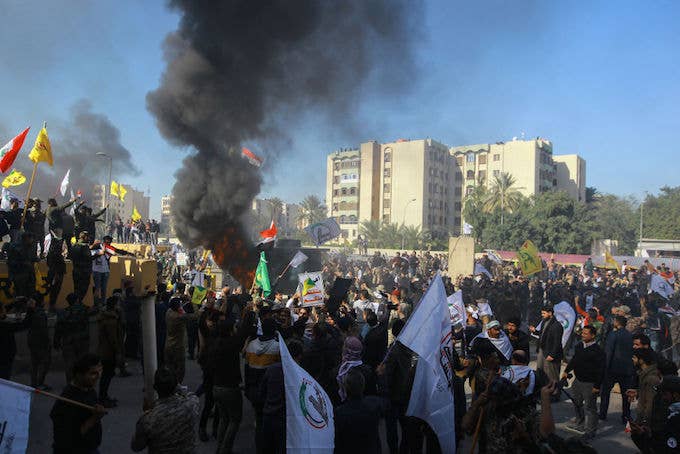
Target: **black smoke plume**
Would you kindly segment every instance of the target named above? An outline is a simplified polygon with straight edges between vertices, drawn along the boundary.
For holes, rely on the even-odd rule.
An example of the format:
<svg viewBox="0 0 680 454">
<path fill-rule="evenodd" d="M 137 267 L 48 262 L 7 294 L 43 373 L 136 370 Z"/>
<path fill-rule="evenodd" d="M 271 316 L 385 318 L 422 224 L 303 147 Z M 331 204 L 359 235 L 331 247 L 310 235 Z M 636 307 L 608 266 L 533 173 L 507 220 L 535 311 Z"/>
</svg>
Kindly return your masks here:
<svg viewBox="0 0 680 454">
<path fill-rule="evenodd" d="M 240 157 L 241 144 L 257 144 L 252 150 L 269 158 L 286 153 L 289 144 L 287 131 L 300 115 L 321 117 L 336 128 L 343 128 L 352 122 L 352 111 L 358 106 L 359 96 L 396 95 L 414 79 L 412 44 L 422 18 L 422 3 L 408 0 L 345 0 L 341 1 L 303 0 L 230 0 L 218 1 L 170 0 L 169 5 L 181 13 L 179 29 L 167 36 L 164 45 L 167 66 L 158 89 L 147 94 L 147 105 L 164 137 L 174 144 L 194 148 L 176 175 L 173 209 L 177 236 L 188 247 L 203 245 L 211 248 L 221 242 L 227 229 L 240 228 L 243 216 L 262 185 L 259 171 Z M 375 92 L 361 92 L 368 85 L 378 87 Z"/>
<path fill-rule="evenodd" d="M 94 184 L 104 184 L 108 182 L 109 160 L 96 156 L 97 151 L 105 153 L 113 159 L 112 172 L 115 180 L 125 175 L 138 175 L 139 171 L 132 162 L 131 152 L 121 144 L 120 132 L 107 116 L 93 112 L 90 101 L 82 100 L 71 106 L 69 119 L 65 121 L 56 121 L 47 125 L 48 134 L 52 146 L 54 166 L 52 167 L 44 163 L 39 163 L 31 198 L 39 198 L 45 201 L 53 196 L 59 201 L 64 200 L 58 192 L 60 184 L 68 169 L 71 169 L 70 178 L 70 188 L 75 192 L 80 189 L 86 202 L 90 202 Z M 32 126 L 14 166 L 30 179 L 33 163 L 27 158 L 42 124 Z M 28 187 L 28 182 L 21 186 L 9 188 L 21 198 L 25 197 Z M 66 198 L 71 197 L 67 191 Z"/>
</svg>

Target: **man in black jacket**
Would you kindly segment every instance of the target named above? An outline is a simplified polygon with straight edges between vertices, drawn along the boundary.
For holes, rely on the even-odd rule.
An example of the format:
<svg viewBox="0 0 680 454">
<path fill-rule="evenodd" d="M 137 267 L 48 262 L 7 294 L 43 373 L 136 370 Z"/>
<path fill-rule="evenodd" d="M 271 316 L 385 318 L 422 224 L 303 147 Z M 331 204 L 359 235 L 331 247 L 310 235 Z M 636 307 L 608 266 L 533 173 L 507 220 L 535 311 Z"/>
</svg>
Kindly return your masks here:
<svg viewBox="0 0 680 454">
<path fill-rule="evenodd" d="M 529 328 L 532 333 L 539 332 L 537 363 L 537 368 L 542 370 L 550 380 L 558 382 L 561 363 L 563 356 L 563 349 L 562 342 L 563 328 L 560 322 L 554 316 L 553 307 L 551 304 L 547 304 L 541 309 L 542 323 L 540 331 L 531 325 Z"/>
<path fill-rule="evenodd" d="M 576 376 L 571 386 L 572 392 L 572 398 L 576 408 L 576 416 L 574 424 L 568 425 L 569 428 L 581 433 L 585 433 L 585 438 L 592 439 L 596 433 L 598 421 L 597 407 L 596 403 L 604 373 L 605 354 L 601 347 L 595 342 L 597 330 L 594 326 L 589 325 L 583 327 L 581 334 L 582 342 L 577 344 L 575 348 L 575 354 L 569 362 L 562 376 L 563 380 L 567 378 L 567 374 L 573 370 Z"/>
<path fill-rule="evenodd" d="M 614 316 L 613 329 L 607 336 L 605 349 L 606 355 L 606 365 L 605 378 L 603 382 L 599 416 L 601 420 L 606 420 L 608 410 L 610 393 L 614 383 L 618 383 L 621 389 L 622 403 L 622 423 L 625 424 L 630 418 L 630 402 L 625 396 L 627 391 L 631 385 L 634 372 L 632 360 L 633 350 L 633 343 L 632 336 L 626 329 L 627 319 L 621 315 Z"/>
<path fill-rule="evenodd" d="M 521 323 L 519 318 L 511 318 L 506 325 L 506 332 L 512 346 L 513 351 L 518 350 L 524 350 L 528 359 L 530 356 L 530 340 L 529 335 L 525 332 L 520 330 Z"/>
</svg>

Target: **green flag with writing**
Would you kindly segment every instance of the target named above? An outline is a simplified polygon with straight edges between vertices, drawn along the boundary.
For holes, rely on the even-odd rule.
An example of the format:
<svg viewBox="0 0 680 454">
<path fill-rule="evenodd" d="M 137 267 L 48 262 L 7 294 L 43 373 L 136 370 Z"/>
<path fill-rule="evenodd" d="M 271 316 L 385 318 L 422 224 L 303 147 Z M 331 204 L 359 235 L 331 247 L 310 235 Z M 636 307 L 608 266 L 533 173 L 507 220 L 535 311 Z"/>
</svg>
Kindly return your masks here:
<svg viewBox="0 0 680 454">
<path fill-rule="evenodd" d="M 268 272 L 267 263 L 264 251 L 262 251 L 260 255 L 260 259 L 256 270 L 255 277 L 255 285 L 262 289 L 264 297 L 270 296 L 271 292 L 271 286 Z"/>
</svg>

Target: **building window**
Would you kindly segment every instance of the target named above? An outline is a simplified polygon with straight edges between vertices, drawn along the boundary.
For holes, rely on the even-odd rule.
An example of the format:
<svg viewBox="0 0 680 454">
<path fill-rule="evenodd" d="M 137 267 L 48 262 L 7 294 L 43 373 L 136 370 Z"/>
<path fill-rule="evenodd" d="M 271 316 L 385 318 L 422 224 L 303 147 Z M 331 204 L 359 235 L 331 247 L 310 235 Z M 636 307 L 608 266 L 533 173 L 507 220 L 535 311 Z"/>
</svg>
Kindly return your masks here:
<svg viewBox="0 0 680 454">
<path fill-rule="evenodd" d="M 384 177 L 390 177 L 391 175 L 391 169 L 389 168 L 385 168 L 384 171 Z"/>
<path fill-rule="evenodd" d="M 500 170 L 493 170 L 493 175 L 494 177 L 498 177 L 500 174 Z"/>
<path fill-rule="evenodd" d="M 335 203 L 333 205 L 333 211 L 338 211 L 338 205 L 339 204 Z"/>
<path fill-rule="evenodd" d="M 461 181 L 462 179 L 462 173 L 458 172 L 456 172 L 455 175 L 455 181 Z"/>
<path fill-rule="evenodd" d="M 461 221 L 461 218 L 459 217 L 455 217 L 455 223 L 456 225 L 460 225 Z"/>
<path fill-rule="evenodd" d="M 466 173 L 466 177 L 468 180 L 476 178 L 475 177 L 475 172 L 472 170 L 468 170 Z"/>
<path fill-rule="evenodd" d="M 486 171 L 484 170 L 480 170 L 478 173 L 478 181 L 483 182 L 485 181 L 486 177 Z"/>
<path fill-rule="evenodd" d="M 338 184 L 340 180 L 340 177 L 338 176 L 334 176 L 333 178 L 333 182 L 334 184 Z"/>
<path fill-rule="evenodd" d="M 346 217 L 345 215 L 341 215 L 340 218 L 340 223 L 342 224 L 346 223 Z"/>
<path fill-rule="evenodd" d="M 500 154 L 494 154 L 493 157 L 493 161 L 500 161 Z"/>
<path fill-rule="evenodd" d="M 487 160 L 487 158 L 486 154 L 481 154 L 483 155 L 479 155 L 478 159 L 478 163 L 481 164 L 486 164 Z"/>
<path fill-rule="evenodd" d="M 341 190 L 341 194 L 344 196 L 345 195 L 347 195 L 347 190 L 346 188 L 342 188 Z"/>
<path fill-rule="evenodd" d="M 469 163 L 474 163 L 475 161 L 475 154 L 472 152 L 468 152 L 466 155 L 466 161 Z"/>
<path fill-rule="evenodd" d="M 462 203 L 460 202 L 455 202 L 454 206 L 456 211 L 460 211 L 462 208 Z"/>
<path fill-rule="evenodd" d="M 337 170 L 341 169 L 340 168 L 340 163 L 337 163 L 337 161 L 334 165 L 334 169 Z"/>
<path fill-rule="evenodd" d="M 356 195 L 356 188 L 353 187 L 349 189 L 350 196 L 351 195 Z"/>
<path fill-rule="evenodd" d="M 334 190 L 333 191 L 333 196 L 337 196 L 339 195 L 339 191 L 336 189 Z"/>
<path fill-rule="evenodd" d="M 460 187 L 456 187 L 454 193 L 455 196 L 461 196 L 462 192 L 462 188 Z"/>
<path fill-rule="evenodd" d="M 389 184 L 384 184 L 383 190 L 385 193 L 389 193 L 391 190 L 391 185 Z"/>
<path fill-rule="evenodd" d="M 469 196 L 474 190 L 474 186 L 468 186 L 466 189 L 466 196 Z"/>
<path fill-rule="evenodd" d="M 388 223 L 389 225 L 390 221 L 390 215 L 388 214 L 384 214 L 383 217 L 383 222 Z"/>
<path fill-rule="evenodd" d="M 384 199 L 383 202 L 383 207 L 386 208 L 390 208 L 391 206 L 391 199 Z"/>
<path fill-rule="evenodd" d="M 463 158 L 462 156 L 458 156 L 457 158 L 456 156 L 456 162 L 458 166 L 462 166 L 463 164 Z"/>
<path fill-rule="evenodd" d="M 350 215 L 348 221 L 349 223 L 356 224 L 357 222 L 357 217 L 354 215 Z"/>
</svg>

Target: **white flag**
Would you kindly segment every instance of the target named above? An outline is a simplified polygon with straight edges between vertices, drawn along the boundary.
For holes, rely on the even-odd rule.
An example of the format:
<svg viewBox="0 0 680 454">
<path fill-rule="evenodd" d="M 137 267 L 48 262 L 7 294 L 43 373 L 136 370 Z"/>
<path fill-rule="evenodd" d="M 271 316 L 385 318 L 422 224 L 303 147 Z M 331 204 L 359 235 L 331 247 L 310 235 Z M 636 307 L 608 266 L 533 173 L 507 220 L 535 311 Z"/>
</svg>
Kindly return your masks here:
<svg viewBox="0 0 680 454">
<path fill-rule="evenodd" d="M 509 380 L 513 383 L 516 383 L 521 380 L 529 376 L 529 384 L 525 391 L 525 395 L 529 395 L 533 393 L 535 385 L 535 371 L 528 366 L 522 365 L 510 365 L 502 370 L 501 376 Z"/>
<path fill-rule="evenodd" d="M 444 285 L 438 272 L 431 284 L 405 325 L 397 340 L 418 354 L 419 358 L 408 407 L 406 412 L 406 416 L 414 416 L 426 421 L 437 435 L 442 453 L 456 453 L 455 435 L 454 408 L 452 388 L 453 369 L 451 364 L 453 347 L 452 343 L 451 322 Z"/>
<path fill-rule="evenodd" d="M 8 189 L 3 187 L 2 190 L 1 196 L 0 207 L 1 209 L 7 211 L 10 209 L 10 205 L 11 193 Z"/>
<path fill-rule="evenodd" d="M 451 318 L 451 325 L 457 325 L 459 324 L 464 326 L 467 318 L 462 296 L 462 291 L 458 289 L 458 291 L 447 297 L 447 301 L 450 314 Z"/>
<path fill-rule="evenodd" d="M 305 262 L 308 258 L 305 254 L 300 251 L 298 251 L 291 260 L 289 266 L 296 268 L 301 264 Z"/>
<path fill-rule="evenodd" d="M 288 453 L 319 453 L 323 452 L 332 453 L 334 449 L 335 430 L 334 425 L 333 406 L 327 394 L 314 378 L 295 362 L 291 356 L 280 333 L 279 336 L 279 347 L 284 377 L 286 408 L 286 449 Z"/>
<path fill-rule="evenodd" d="M 71 216 L 75 216 L 75 211 L 76 205 L 75 201 L 71 206 L 69 215 L 70 214 Z M 73 189 L 70 190 L 71 200 L 75 199 L 75 195 L 73 191 Z"/>
<path fill-rule="evenodd" d="M 466 222 L 464 222 L 463 227 L 463 234 L 466 235 L 471 235 L 473 231 L 474 227 Z"/>
<path fill-rule="evenodd" d="M 481 333 L 474 337 L 470 343 L 471 346 L 477 338 L 484 338 L 488 339 L 497 350 L 509 361 L 511 358 L 513 350 L 511 343 L 508 337 L 505 332 L 501 330 L 498 338 L 492 338 L 488 336 L 488 332 L 485 328 Z"/>
<path fill-rule="evenodd" d="M 568 302 L 563 301 L 555 305 L 553 309 L 555 318 L 563 325 L 562 345 L 564 348 L 573 330 L 576 320 L 576 314 L 574 310 Z"/>
<path fill-rule="evenodd" d="M 653 274 L 651 277 L 650 294 L 652 290 L 657 293 L 665 299 L 669 299 L 673 295 L 674 291 L 672 285 L 666 280 L 658 274 Z"/>
<path fill-rule="evenodd" d="M 68 187 L 70 183 L 70 170 L 72 169 L 68 169 L 61 183 L 60 188 L 60 192 L 63 198 L 66 194 L 66 192 Z"/>
<path fill-rule="evenodd" d="M 0 379 L 0 395 L 3 397 L 0 400 L 0 453 L 5 454 L 14 454 L 25 453 L 27 449 L 29 428 L 29 421 L 31 400 L 31 396 L 34 389 L 20 384 L 2 379 Z"/>
<path fill-rule="evenodd" d="M 310 225 L 304 229 L 314 242 L 316 247 L 341 235 L 341 230 L 338 224 L 334 218 L 327 218 L 326 220 Z"/>
<path fill-rule="evenodd" d="M 473 273 L 474 275 L 483 274 L 487 275 L 490 279 L 493 279 L 493 276 L 491 274 L 484 266 L 479 263 L 475 263 L 474 267 L 474 271 Z"/>
</svg>

